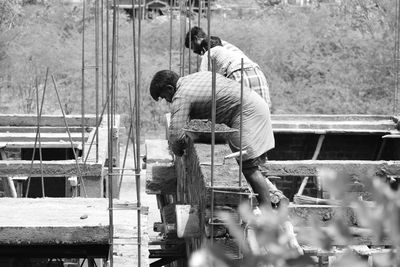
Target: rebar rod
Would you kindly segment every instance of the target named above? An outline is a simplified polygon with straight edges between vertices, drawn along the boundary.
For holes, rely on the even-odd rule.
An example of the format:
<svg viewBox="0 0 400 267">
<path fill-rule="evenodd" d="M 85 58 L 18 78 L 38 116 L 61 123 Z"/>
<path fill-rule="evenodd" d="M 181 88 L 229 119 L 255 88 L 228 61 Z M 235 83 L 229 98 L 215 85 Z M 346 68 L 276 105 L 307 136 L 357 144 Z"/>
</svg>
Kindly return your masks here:
<svg viewBox="0 0 400 267">
<path fill-rule="evenodd" d="M 210 0 L 208 0 L 207 3 L 208 4 L 207 9 L 207 30 L 208 38 L 207 36 L 208 48 L 208 52 L 207 50 L 208 56 L 208 69 L 210 72 L 211 65 L 211 61 L 210 46 L 211 28 L 211 7 Z"/>
<path fill-rule="evenodd" d="M 169 69 L 171 72 L 172 66 L 172 41 L 173 23 L 173 0 L 170 0 L 170 32 L 169 49 Z"/>
<path fill-rule="evenodd" d="M 140 71 L 141 61 L 141 22 L 139 19 L 138 28 L 138 66 L 137 64 L 138 74 L 137 87 L 135 91 L 136 121 L 136 150 L 137 154 L 136 159 L 136 180 L 137 198 L 137 202 L 139 207 L 141 206 L 140 177 L 140 169 L 141 171 L 140 164 L 140 91 L 141 81 L 140 83 L 141 75 Z M 141 266 L 141 211 L 140 208 L 137 212 L 137 221 L 138 225 L 137 229 L 138 235 L 138 266 Z"/>
<path fill-rule="evenodd" d="M 26 192 L 25 196 L 27 199 L 29 192 L 31 179 L 33 164 L 35 156 L 36 150 L 36 146 L 38 139 L 39 128 L 38 130 L 37 128 L 35 139 L 32 155 L 31 161 L 29 174 L 28 179 Z M 49 68 L 47 68 L 46 71 L 45 79 L 42 97 L 40 109 L 40 116 L 42 113 L 44 102 L 46 89 L 47 87 L 47 82 L 49 70 Z"/>
<path fill-rule="evenodd" d="M 393 115 L 397 115 L 398 111 L 399 97 L 398 93 L 399 89 L 399 81 L 400 69 L 399 71 L 400 63 L 400 50 L 399 52 L 400 46 L 400 5 L 399 0 L 396 0 L 396 15 L 395 36 L 395 50 L 394 57 L 395 87 L 394 96 Z"/>
<path fill-rule="evenodd" d="M 101 68 L 101 84 L 102 102 L 100 103 L 104 104 L 104 0 L 100 0 L 101 2 L 101 14 L 100 18 L 101 30 L 101 63 L 102 61 Z"/>
<path fill-rule="evenodd" d="M 134 120 L 135 112 L 132 102 L 132 96 L 131 87 L 128 83 L 129 102 L 130 112 L 130 123 L 132 126 L 132 128 L 135 124 Z M 135 135 L 131 134 L 133 135 L 128 137 L 132 137 L 132 146 L 133 152 L 134 162 L 136 162 L 136 150 L 135 146 L 136 144 L 136 140 Z"/>
<path fill-rule="evenodd" d="M 184 76 L 184 64 L 183 57 L 184 59 L 183 40 L 183 1 L 185 0 L 179 0 L 179 6 L 180 22 L 179 27 L 180 25 L 179 38 L 179 42 L 180 60 L 180 76 Z"/>
<path fill-rule="evenodd" d="M 81 135 L 82 145 L 81 143 L 82 151 L 82 155 L 84 155 L 85 151 L 85 22 L 86 16 L 85 18 L 86 8 L 86 0 L 83 0 L 82 3 L 83 7 L 82 20 L 82 60 L 81 80 L 82 78 L 81 85 L 81 123 L 82 131 Z"/>
<path fill-rule="evenodd" d="M 118 63 L 119 43 L 119 13 L 117 8 L 116 10 L 116 20 L 115 25 L 116 23 L 115 30 L 115 44 L 114 71 L 114 76 L 113 78 L 115 79 L 114 83 L 114 87 L 115 89 L 113 90 L 114 94 L 113 99 L 114 99 L 113 104 L 113 115 L 114 113 L 113 119 L 115 122 L 115 117 L 117 112 L 117 108 L 118 90 L 119 86 L 118 85 Z M 117 6 L 118 8 L 119 4 L 119 0 L 116 0 Z"/>
<path fill-rule="evenodd" d="M 244 87 L 243 70 L 244 62 L 242 57 L 241 59 L 241 72 L 240 91 L 240 118 L 239 137 L 239 183 L 239 187 L 243 186 L 242 185 L 242 171 L 243 165 L 242 161 L 243 155 L 242 143 L 243 131 L 243 93 Z"/>
<path fill-rule="evenodd" d="M 188 58 L 188 71 L 190 75 L 191 73 L 191 56 L 192 52 L 191 47 L 191 36 L 190 32 L 192 27 L 192 22 L 191 24 L 192 18 L 191 20 L 192 14 L 192 0 L 189 0 L 189 26 L 188 24 L 189 32 L 189 41 Z M 185 33 L 186 35 L 186 31 L 185 29 Z M 185 24 L 186 26 L 186 23 Z"/>
<path fill-rule="evenodd" d="M 53 75 L 51 75 L 51 76 L 56 94 L 57 98 L 62 114 L 64 122 L 71 146 L 73 148 L 73 141 L 71 135 L 71 134 L 66 118 L 64 110 L 62 106 L 62 105 L 58 91 L 56 82 Z M 76 149 L 72 149 L 74 156 L 76 164 L 78 175 L 80 179 L 82 186 L 82 188 L 84 192 L 84 196 L 87 197 L 86 189 L 85 186 L 81 170 L 80 169 L 80 168 L 77 155 L 75 150 Z"/>
<path fill-rule="evenodd" d="M 214 154 L 215 146 L 215 134 L 216 112 L 216 63 L 214 59 L 212 62 L 212 83 L 211 87 L 212 91 L 212 96 L 211 117 L 211 122 L 212 120 L 211 127 L 211 187 L 214 187 L 214 162 L 215 158 Z M 214 191 L 212 188 L 211 193 L 211 218 L 213 218 L 214 210 Z M 212 225 L 211 230 L 211 237 L 213 236 L 214 229 Z M 213 238 L 211 238 L 211 242 L 212 244 L 213 242 Z"/>
<path fill-rule="evenodd" d="M 201 21 L 202 5 L 202 0 L 198 0 L 198 6 L 199 4 L 198 11 L 198 27 L 201 27 Z M 197 71 L 199 71 L 200 65 L 200 58 L 198 54 L 196 57 Z"/>
<path fill-rule="evenodd" d="M 111 138 L 110 129 L 110 99 L 111 95 L 110 88 L 110 80 L 109 57 L 109 33 L 110 29 L 109 25 L 110 21 L 110 1 L 107 1 L 106 4 L 106 90 L 108 95 L 106 100 L 107 114 L 107 129 L 108 147 L 107 145 L 108 151 L 108 173 L 112 173 L 112 158 L 110 158 L 111 153 L 110 150 L 110 142 Z M 110 192 L 111 177 L 109 176 L 107 180 L 108 184 L 107 190 L 108 194 L 109 214 L 109 242 L 110 246 L 109 251 L 109 255 L 110 267 L 114 266 L 113 265 L 113 219 L 112 204 L 113 206 L 112 197 L 112 191 L 110 195 Z"/>
<path fill-rule="evenodd" d="M 99 25 L 99 10 L 100 12 L 99 0 L 96 0 L 95 5 L 95 100 L 96 124 L 96 128 L 98 127 L 99 117 Z M 100 136 L 96 135 L 96 162 L 98 162 L 99 156 L 99 137 Z"/>
<path fill-rule="evenodd" d="M 131 92 L 131 88 L 129 84 L 128 85 L 129 98 L 130 124 L 128 133 L 127 137 L 127 141 L 124 154 L 123 165 L 121 171 L 119 185 L 118 190 L 118 194 L 120 194 L 120 191 L 122 184 L 124 173 L 127 155 L 130 138 L 131 138 L 133 129 L 133 115 L 134 113 L 132 109 L 132 103 L 131 99 L 132 97 Z M 136 157 L 135 152 L 136 154 L 135 145 L 135 138 L 133 138 L 133 151 L 134 161 L 136 161 Z"/>
<path fill-rule="evenodd" d="M 40 128 L 41 122 L 41 115 L 39 105 L 39 89 L 38 85 L 37 76 L 35 80 L 36 86 L 36 97 L 37 121 L 37 129 L 39 145 L 39 153 L 40 165 L 41 179 L 41 183 L 42 197 L 45 197 L 44 176 L 43 178 L 43 165 L 42 167 L 43 161 L 42 153 L 41 140 Z"/>
<path fill-rule="evenodd" d="M 109 99 L 110 92 L 108 92 L 107 95 L 106 101 L 103 106 L 102 109 L 99 120 L 95 128 L 94 136 L 97 136 L 98 134 L 98 130 L 104 115 L 105 110 L 107 107 Z M 85 165 L 86 163 L 93 144 L 94 139 L 92 139 L 88 148 L 87 151 L 84 162 Z"/>
</svg>

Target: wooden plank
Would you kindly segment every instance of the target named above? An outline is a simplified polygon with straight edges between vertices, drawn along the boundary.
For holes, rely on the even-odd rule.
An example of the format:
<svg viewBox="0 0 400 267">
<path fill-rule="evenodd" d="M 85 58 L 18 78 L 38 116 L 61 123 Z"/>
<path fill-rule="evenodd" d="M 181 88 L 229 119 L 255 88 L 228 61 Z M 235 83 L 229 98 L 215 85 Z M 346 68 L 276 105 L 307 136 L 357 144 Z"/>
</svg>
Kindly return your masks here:
<svg viewBox="0 0 400 267">
<path fill-rule="evenodd" d="M 400 132 L 393 130 L 388 130 L 384 129 L 380 130 L 368 129 L 351 129 L 333 128 L 329 129 L 317 128 L 307 128 L 303 129 L 299 128 L 300 129 L 294 128 L 288 128 L 280 126 L 282 127 L 278 128 L 273 128 L 273 132 L 276 133 L 300 134 L 347 134 L 370 135 L 375 135 L 392 134 L 396 134 Z"/>
<path fill-rule="evenodd" d="M 0 126 L 33 126 L 37 125 L 37 116 L 30 114 L 0 114 Z M 63 118 L 61 115 L 41 115 L 41 126 L 65 126 Z M 81 115 L 66 115 L 66 120 L 69 127 L 76 126 L 82 126 Z M 95 115 L 87 114 L 86 113 L 84 121 L 84 125 L 91 127 L 95 126 L 96 120 Z"/>
<path fill-rule="evenodd" d="M 0 175 L 3 176 L 13 177 L 14 176 L 26 176 L 31 175 L 36 177 L 41 176 L 40 161 L 35 160 L 31 170 L 31 161 L 19 160 L 8 160 L 6 161 L 0 161 Z M 75 160 L 66 160 L 62 161 L 42 161 L 43 171 L 43 177 L 56 177 L 73 176 L 77 176 L 78 174 Z M 81 171 L 83 176 L 95 176 L 100 177 L 102 170 L 102 164 L 88 162 L 87 164 L 79 163 Z"/>
<path fill-rule="evenodd" d="M 37 127 L 38 126 L 0 126 L 0 132 L 3 133 L 27 133 L 31 132 L 32 133 L 36 133 Z M 43 133 L 67 133 L 66 127 L 62 126 L 53 127 L 51 126 L 43 126 L 41 127 L 40 128 L 40 132 Z M 74 126 L 73 127 L 69 127 L 70 132 L 81 132 L 83 128 Z M 93 129 L 90 127 L 88 127 L 84 130 L 87 132 L 91 131 Z"/>
<path fill-rule="evenodd" d="M 298 115 L 294 114 L 271 114 L 272 122 L 285 120 L 286 121 L 326 121 L 324 122 L 331 121 L 389 121 L 393 121 L 393 117 L 386 115 L 370 115 L 352 114 L 340 115 L 332 114 L 334 115 L 328 114 L 302 114 Z"/>
<path fill-rule="evenodd" d="M 346 173 L 354 179 L 362 180 L 373 175 L 381 177 L 386 177 L 389 175 L 397 175 L 400 171 L 400 161 L 364 161 L 350 160 L 346 161 L 342 160 L 302 160 L 298 161 L 269 161 L 262 167 L 262 171 L 268 175 L 285 176 L 315 176 L 318 174 L 318 170 L 323 169 L 330 169 L 339 173 Z"/>
<path fill-rule="evenodd" d="M 36 133 L 0 133 L 0 142 L 34 142 L 36 137 Z M 44 142 L 57 142 L 61 141 L 70 142 L 69 135 L 66 133 L 41 133 L 41 141 Z M 71 137 L 72 141 L 81 141 L 81 137 L 82 137 L 81 133 L 71 133 Z M 85 138 L 86 138 L 90 135 L 87 133 L 85 133 Z"/>
<path fill-rule="evenodd" d="M 41 147 L 44 148 L 71 148 L 72 146 L 75 148 L 80 148 L 82 143 L 74 141 L 71 146 L 70 142 L 63 141 L 59 141 L 61 142 L 41 142 Z M 4 146 L 8 148 L 34 148 L 35 146 L 35 142 L 6 142 Z M 36 144 L 36 148 L 39 148 L 39 144 L 38 141 Z"/>
</svg>

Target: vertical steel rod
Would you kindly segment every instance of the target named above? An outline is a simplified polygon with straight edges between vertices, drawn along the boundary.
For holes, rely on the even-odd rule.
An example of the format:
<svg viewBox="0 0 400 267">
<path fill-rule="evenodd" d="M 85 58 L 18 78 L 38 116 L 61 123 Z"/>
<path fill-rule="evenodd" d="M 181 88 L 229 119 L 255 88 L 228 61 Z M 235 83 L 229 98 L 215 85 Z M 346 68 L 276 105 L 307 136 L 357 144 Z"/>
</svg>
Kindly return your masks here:
<svg viewBox="0 0 400 267">
<path fill-rule="evenodd" d="M 211 118 L 212 122 L 211 127 L 211 189 L 212 187 L 211 194 L 211 222 L 213 222 L 214 212 L 214 162 L 215 138 L 215 134 L 216 112 L 216 63 L 214 59 L 212 62 L 212 97 Z M 213 242 L 214 230 L 214 226 L 212 223 L 211 225 L 211 245 Z"/>
<path fill-rule="evenodd" d="M 82 136 L 81 140 L 82 144 L 81 143 L 82 149 L 82 155 L 84 155 L 85 151 L 85 99 L 85 22 L 86 16 L 85 18 L 86 8 L 86 0 L 81 1 L 83 5 L 82 24 L 82 72 L 81 97 L 81 123 L 82 131 L 81 136 Z"/>
<path fill-rule="evenodd" d="M 243 70 L 244 62 L 242 57 L 241 60 L 241 80 L 240 84 L 241 86 L 240 105 L 240 120 L 239 139 L 239 144 L 240 148 L 239 157 L 239 186 L 241 190 L 242 182 L 242 170 L 243 166 L 242 161 L 242 150 L 243 152 L 242 146 L 243 126 L 243 93 L 244 87 Z"/>
<path fill-rule="evenodd" d="M 99 118 L 99 13 L 100 9 L 99 2 L 101 0 L 96 0 L 95 5 L 95 91 L 96 119 L 96 128 L 98 128 Z M 99 137 L 100 136 L 96 135 L 96 162 L 98 162 L 99 156 Z"/>
<path fill-rule="evenodd" d="M 42 167 L 43 161 L 42 153 L 41 140 L 40 128 L 41 122 L 41 115 L 39 107 L 39 89 L 38 85 L 37 76 L 35 81 L 36 85 L 36 97 L 37 121 L 37 129 L 39 145 L 39 155 L 40 163 L 41 179 L 41 183 L 42 197 L 45 197 L 44 176 L 43 178 L 43 165 Z"/>
<path fill-rule="evenodd" d="M 211 28 L 211 6 L 210 1 L 207 1 L 207 28 L 208 40 L 207 38 L 208 44 L 208 70 L 210 70 L 211 66 L 211 61 L 210 46 Z"/>
<path fill-rule="evenodd" d="M 201 27 L 201 22 L 202 4 L 202 0 L 198 0 L 198 27 Z M 198 54 L 196 57 L 197 71 L 199 71 L 200 65 L 200 58 Z"/>
<path fill-rule="evenodd" d="M 400 63 L 400 50 L 399 52 L 400 46 L 400 5 L 399 0 L 396 0 L 396 16 L 395 37 L 395 50 L 394 57 L 395 87 L 394 97 L 393 114 L 397 115 L 398 111 L 399 97 L 398 93 L 399 89 L 399 81 L 400 69 L 399 71 Z"/>
<path fill-rule="evenodd" d="M 190 75 L 191 73 L 191 56 L 192 52 L 191 47 L 191 34 L 189 34 L 189 41 L 188 58 L 188 71 Z M 188 15 L 189 21 L 189 33 L 192 27 L 192 22 L 191 24 L 192 18 L 192 0 L 189 0 L 189 17 Z M 185 35 L 186 33 L 186 29 L 184 33 Z M 185 24 L 186 26 L 186 23 Z"/>
<path fill-rule="evenodd" d="M 107 118 L 108 140 L 108 173 L 112 173 L 112 159 L 111 157 L 112 153 L 110 150 L 110 141 L 112 137 L 110 134 L 110 100 L 111 96 L 110 87 L 110 81 L 109 58 L 109 33 L 110 29 L 109 25 L 110 21 L 110 1 L 107 1 L 106 4 L 106 90 L 108 94 L 106 102 L 107 110 Z M 112 191 L 110 195 L 111 176 L 108 176 L 108 194 L 109 216 L 109 242 L 110 246 L 109 251 L 110 267 L 114 266 L 113 265 L 113 212 Z"/>
<path fill-rule="evenodd" d="M 27 199 L 29 192 L 31 179 L 33 164 L 34 159 L 36 151 L 36 146 L 38 139 L 39 129 L 37 129 L 35 139 L 31 161 L 29 174 L 28 179 L 26 192 L 25 196 Z M 40 116 L 41 116 L 43 108 L 45 96 L 46 89 L 47 87 L 47 83 L 49 68 L 47 68 L 46 71 L 45 81 L 43 91 L 41 103 L 40 112 Z"/>
<path fill-rule="evenodd" d="M 169 70 L 173 69 L 172 68 L 172 41 L 173 23 L 173 0 L 170 0 L 170 32 L 169 49 Z"/>
<path fill-rule="evenodd" d="M 139 19 L 138 28 L 138 66 L 137 64 L 138 74 L 137 87 L 135 91 L 136 121 L 136 153 L 137 151 L 136 160 L 136 178 L 137 200 L 137 204 L 139 208 L 141 205 L 141 194 L 140 190 L 141 186 L 140 179 L 140 132 L 140 91 L 141 81 L 140 83 L 141 77 L 141 67 L 140 69 L 141 63 L 141 22 Z M 138 226 L 137 230 L 138 236 L 137 235 L 138 245 L 138 266 L 141 266 L 141 209 L 137 209 L 137 220 Z M 141 12 L 140 15 L 141 17 Z"/>
<path fill-rule="evenodd" d="M 104 0 L 100 0 L 101 2 L 101 6 L 100 10 L 101 14 L 100 18 L 101 30 L 101 63 L 102 61 L 101 68 L 101 91 L 102 95 L 101 102 L 103 106 L 104 102 Z"/>
</svg>

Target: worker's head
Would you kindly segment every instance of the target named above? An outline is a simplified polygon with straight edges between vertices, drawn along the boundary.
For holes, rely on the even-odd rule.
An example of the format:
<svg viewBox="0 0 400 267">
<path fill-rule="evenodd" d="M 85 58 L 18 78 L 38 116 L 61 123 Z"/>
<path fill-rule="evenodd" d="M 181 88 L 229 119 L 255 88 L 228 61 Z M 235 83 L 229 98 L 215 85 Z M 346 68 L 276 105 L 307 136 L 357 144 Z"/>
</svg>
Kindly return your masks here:
<svg viewBox="0 0 400 267">
<path fill-rule="evenodd" d="M 220 38 L 215 36 L 211 36 L 209 41 L 208 38 L 202 40 L 201 45 L 201 49 L 202 47 L 203 52 L 208 51 L 209 47 L 208 42 L 208 40 L 210 44 L 210 48 L 212 48 L 218 46 L 222 46 L 222 43 Z"/>
<path fill-rule="evenodd" d="M 189 48 L 189 44 L 191 40 L 191 49 L 192 49 L 194 53 L 201 55 L 203 52 L 201 48 L 201 44 L 202 40 L 207 38 L 207 37 L 206 33 L 202 30 L 202 28 L 195 26 L 194 28 L 193 26 L 189 32 L 187 32 L 185 40 L 185 47 L 188 48 Z"/>
<path fill-rule="evenodd" d="M 153 99 L 157 101 L 161 98 L 161 99 L 165 99 L 167 102 L 171 103 L 176 90 L 176 84 L 179 78 L 178 74 L 172 71 L 168 70 L 161 70 L 163 71 L 158 71 L 154 76 L 151 82 L 150 87 L 150 93 Z"/>
</svg>

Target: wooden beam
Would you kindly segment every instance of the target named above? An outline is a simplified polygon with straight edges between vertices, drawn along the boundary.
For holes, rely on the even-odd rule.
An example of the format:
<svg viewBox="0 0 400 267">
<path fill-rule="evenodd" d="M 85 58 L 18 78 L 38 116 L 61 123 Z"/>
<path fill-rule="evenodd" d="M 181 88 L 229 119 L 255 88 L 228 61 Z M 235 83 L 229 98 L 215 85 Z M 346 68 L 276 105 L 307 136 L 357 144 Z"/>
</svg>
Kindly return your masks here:
<svg viewBox="0 0 400 267">
<path fill-rule="evenodd" d="M 36 133 L 37 127 L 38 126 L 0 126 L 0 132 L 3 133 L 32 133 Z M 43 133 L 67 133 L 67 131 L 65 127 L 61 127 L 59 126 L 55 127 L 47 126 L 42 126 L 44 127 L 40 127 L 40 132 Z M 76 127 L 72 126 L 74 127 L 69 127 L 70 132 L 79 132 L 83 131 L 81 127 Z M 86 127 L 86 132 L 89 132 L 93 129 L 89 127 L 87 129 Z"/>
<path fill-rule="evenodd" d="M 335 128 L 325 129 L 320 127 L 312 128 L 292 128 L 284 126 L 280 126 L 280 127 L 273 128 L 273 132 L 276 133 L 299 134 L 346 134 L 369 135 L 375 135 L 392 134 L 396 134 L 400 133 L 400 132 L 396 130 L 378 129 L 359 129 L 351 128 L 347 129 L 339 128 Z"/>
<path fill-rule="evenodd" d="M 262 171 L 268 175 L 283 176 L 315 176 L 318 174 L 318 170 L 323 169 L 330 169 L 339 173 L 345 173 L 351 176 L 355 179 L 362 180 L 373 175 L 381 177 L 385 177 L 389 175 L 397 175 L 400 171 L 400 161 L 363 161 L 351 160 L 347 161 L 343 160 L 301 160 L 299 161 L 269 161 L 262 167 Z"/>
<path fill-rule="evenodd" d="M 37 116 L 30 114 L 8 114 L 6 115 L 0 115 L 0 126 L 35 126 L 37 123 Z M 41 115 L 41 126 L 65 126 L 63 118 L 61 115 Z M 67 122 L 70 127 L 75 126 L 82 126 L 81 115 L 66 115 Z M 96 119 L 95 115 L 86 114 L 85 116 L 84 125 L 89 126 L 87 127 L 92 127 L 96 125 Z"/>
<path fill-rule="evenodd" d="M 0 133 L 0 142 L 34 142 L 36 137 L 36 133 Z M 41 142 L 57 142 L 62 140 L 66 142 L 70 142 L 69 135 L 66 133 L 41 133 Z M 81 141 L 81 137 L 82 137 L 81 133 L 71 133 L 71 137 L 72 141 Z M 85 138 L 87 138 L 89 134 L 85 132 Z"/>
<path fill-rule="evenodd" d="M 393 121 L 393 117 L 385 115 L 360 115 L 356 114 L 342 115 L 336 115 L 304 114 L 299 115 L 291 114 L 272 114 L 271 116 L 272 122 L 281 120 L 290 121 L 326 121 L 324 122 L 331 121 L 356 121 L 354 122 L 361 121 Z"/>
<path fill-rule="evenodd" d="M 7 160 L 5 161 L 0 161 L 0 176 L 5 176 L 9 177 L 18 176 L 28 176 L 31 172 L 32 176 L 41 176 L 40 161 L 35 160 L 32 167 L 32 171 L 30 171 L 31 167 L 31 161 L 19 160 Z M 43 171 L 43 177 L 54 177 L 75 176 L 79 175 L 77 169 L 75 160 L 66 160 L 62 161 L 42 161 Z M 87 164 L 79 163 L 81 171 L 83 176 L 95 176 L 100 177 L 102 170 L 102 164 L 88 162 Z"/>
<path fill-rule="evenodd" d="M 41 142 L 41 148 L 70 148 L 73 146 L 75 148 L 80 148 L 82 143 L 78 142 L 73 142 L 72 144 L 69 142 L 61 141 L 63 142 Z M 3 143 L 5 147 L 10 148 L 34 148 L 35 144 L 35 142 L 6 142 L 8 143 Z M 36 146 L 36 148 L 39 148 L 39 144 L 37 141 Z M 0 147 L 2 146 L 0 143 Z"/>
</svg>

